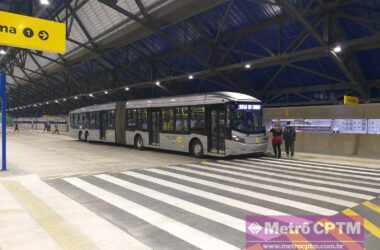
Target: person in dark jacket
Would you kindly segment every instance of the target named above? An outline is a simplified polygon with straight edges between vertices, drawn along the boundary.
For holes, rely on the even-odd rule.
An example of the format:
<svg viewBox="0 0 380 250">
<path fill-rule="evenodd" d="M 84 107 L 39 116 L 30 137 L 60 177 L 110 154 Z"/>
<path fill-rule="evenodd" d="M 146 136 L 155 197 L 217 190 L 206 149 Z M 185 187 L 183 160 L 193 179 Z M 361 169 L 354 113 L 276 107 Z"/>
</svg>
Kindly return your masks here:
<svg viewBox="0 0 380 250">
<path fill-rule="evenodd" d="M 296 131 L 294 127 L 292 125 L 291 127 L 291 122 L 287 122 L 287 125 L 283 133 L 283 137 L 285 141 L 285 149 L 288 159 L 289 157 L 293 158 L 294 157 L 295 147 L 296 135 Z"/>
<path fill-rule="evenodd" d="M 269 131 L 272 133 L 272 148 L 273 146 L 274 157 L 280 159 L 281 157 L 282 152 L 281 151 L 282 139 L 283 141 L 282 134 L 283 132 L 281 126 L 279 122 L 277 122 L 273 128 Z"/>
</svg>

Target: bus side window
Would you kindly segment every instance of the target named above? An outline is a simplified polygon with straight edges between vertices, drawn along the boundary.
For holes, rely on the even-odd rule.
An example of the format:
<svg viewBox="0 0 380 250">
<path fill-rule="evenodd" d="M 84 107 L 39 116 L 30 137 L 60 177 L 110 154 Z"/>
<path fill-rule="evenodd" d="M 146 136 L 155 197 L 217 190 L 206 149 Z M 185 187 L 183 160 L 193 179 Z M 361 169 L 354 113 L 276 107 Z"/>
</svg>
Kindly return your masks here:
<svg viewBox="0 0 380 250">
<path fill-rule="evenodd" d="M 191 107 L 191 130 L 194 133 L 200 133 L 200 134 L 204 133 L 205 129 L 205 107 L 201 106 L 196 106 L 198 107 Z"/>
<path fill-rule="evenodd" d="M 127 128 L 132 130 L 136 129 L 137 123 L 137 110 L 135 109 L 131 110 L 127 110 Z"/>
<path fill-rule="evenodd" d="M 140 109 L 138 112 L 138 129 L 143 130 L 147 130 L 148 128 L 148 113 L 146 109 Z"/>
<path fill-rule="evenodd" d="M 91 112 L 90 115 L 90 129 L 95 129 L 96 127 L 95 113 L 93 112 Z"/>
<path fill-rule="evenodd" d="M 115 129 L 115 112 L 116 111 L 112 110 L 108 112 L 108 123 L 107 128 L 110 129 Z"/>
<path fill-rule="evenodd" d="M 174 109 L 162 109 L 162 131 L 165 132 L 174 132 Z"/>
<path fill-rule="evenodd" d="M 189 115 L 189 111 L 187 107 L 179 107 L 181 108 L 176 108 L 176 132 L 179 133 L 187 133 L 189 130 L 188 123 Z"/>
</svg>

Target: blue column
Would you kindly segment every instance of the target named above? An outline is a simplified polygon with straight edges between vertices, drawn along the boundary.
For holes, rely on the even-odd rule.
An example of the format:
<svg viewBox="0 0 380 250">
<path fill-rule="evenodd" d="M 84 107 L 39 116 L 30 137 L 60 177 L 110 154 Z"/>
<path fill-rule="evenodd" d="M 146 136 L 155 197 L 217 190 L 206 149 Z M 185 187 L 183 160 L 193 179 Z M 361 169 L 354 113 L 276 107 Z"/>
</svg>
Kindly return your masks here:
<svg viewBox="0 0 380 250">
<path fill-rule="evenodd" d="M 7 118 L 7 113 L 6 109 L 7 109 L 6 89 L 6 77 L 4 73 L 0 71 L 0 92 L 2 103 L 2 166 L 1 170 L 6 172 L 7 168 L 7 164 L 6 155 L 7 150 L 6 148 L 6 144 Z"/>
</svg>

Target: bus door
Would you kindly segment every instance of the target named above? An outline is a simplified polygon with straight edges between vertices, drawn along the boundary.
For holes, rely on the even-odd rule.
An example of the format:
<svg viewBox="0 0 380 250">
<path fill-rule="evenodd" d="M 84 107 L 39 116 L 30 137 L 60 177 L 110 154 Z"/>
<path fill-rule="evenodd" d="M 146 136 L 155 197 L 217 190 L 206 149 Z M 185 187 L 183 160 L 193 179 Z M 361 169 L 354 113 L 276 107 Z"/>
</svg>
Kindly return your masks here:
<svg viewBox="0 0 380 250">
<path fill-rule="evenodd" d="M 219 153 L 223 154 L 225 151 L 226 124 L 226 110 L 224 105 L 220 106 L 219 105 L 217 106 L 210 106 L 208 112 L 208 124 L 209 122 L 208 129 L 208 151 L 212 153 Z"/>
<path fill-rule="evenodd" d="M 105 140 L 106 138 L 107 118 L 108 120 L 107 113 L 108 112 L 101 111 L 99 114 L 100 123 L 98 124 L 100 125 L 99 128 L 99 134 L 100 138 L 98 139 L 102 140 Z"/>
<path fill-rule="evenodd" d="M 161 126 L 160 110 L 152 110 L 150 113 L 150 118 L 149 135 L 149 144 L 152 145 L 159 145 L 160 143 L 160 124 Z"/>
</svg>

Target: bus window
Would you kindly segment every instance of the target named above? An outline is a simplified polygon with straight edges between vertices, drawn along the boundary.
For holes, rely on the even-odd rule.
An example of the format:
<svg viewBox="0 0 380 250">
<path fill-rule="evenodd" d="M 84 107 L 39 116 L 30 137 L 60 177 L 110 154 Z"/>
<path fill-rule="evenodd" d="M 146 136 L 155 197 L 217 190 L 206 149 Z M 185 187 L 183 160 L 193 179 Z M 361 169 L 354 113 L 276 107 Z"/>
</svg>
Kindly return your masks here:
<svg viewBox="0 0 380 250">
<path fill-rule="evenodd" d="M 165 132 L 174 132 L 174 109 L 163 109 L 162 112 L 162 131 Z"/>
<path fill-rule="evenodd" d="M 96 123 L 95 112 L 91 112 L 90 115 L 90 129 L 95 129 L 96 127 Z"/>
<path fill-rule="evenodd" d="M 95 112 L 95 129 L 100 129 L 100 112 Z"/>
<path fill-rule="evenodd" d="M 90 127 L 90 113 L 86 113 L 84 114 L 85 116 L 85 121 L 83 125 L 84 127 L 84 129 L 89 129 Z"/>
<path fill-rule="evenodd" d="M 137 121 L 137 110 L 135 109 L 131 110 L 127 110 L 127 128 L 132 129 L 136 129 Z"/>
<path fill-rule="evenodd" d="M 148 113 L 146 109 L 140 109 L 138 112 L 138 129 L 143 130 L 147 130 L 148 128 Z"/>
<path fill-rule="evenodd" d="M 107 129 L 115 129 L 115 111 L 111 110 L 113 111 L 108 111 L 108 116 L 107 114 L 108 118 Z"/>
<path fill-rule="evenodd" d="M 189 131 L 188 124 L 189 112 L 187 107 L 182 107 L 180 108 L 176 108 L 176 132 L 179 133 L 186 133 Z"/>
<path fill-rule="evenodd" d="M 191 131 L 195 133 L 204 133 L 205 129 L 205 107 L 201 106 L 197 106 L 199 107 L 191 107 Z"/>
</svg>

